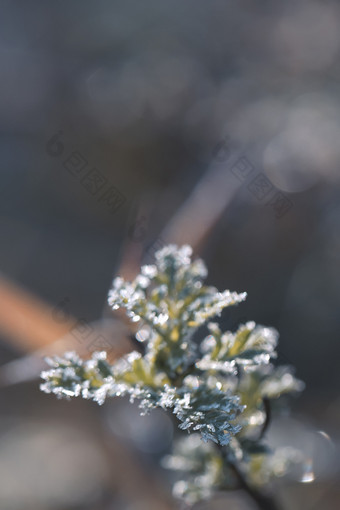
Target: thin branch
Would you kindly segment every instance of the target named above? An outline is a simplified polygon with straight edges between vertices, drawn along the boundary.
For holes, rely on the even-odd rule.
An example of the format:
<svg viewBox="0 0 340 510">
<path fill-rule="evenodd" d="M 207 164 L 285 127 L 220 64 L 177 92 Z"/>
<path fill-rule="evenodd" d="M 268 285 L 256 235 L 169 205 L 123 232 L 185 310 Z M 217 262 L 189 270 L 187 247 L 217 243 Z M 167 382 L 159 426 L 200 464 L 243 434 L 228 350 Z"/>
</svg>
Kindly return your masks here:
<svg viewBox="0 0 340 510">
<path fill-rule="evenodd" d="M 270 402 L 269 398 L 265 397 L 263 399 L 263 403 L 264 409 L 266 416 L 265 421 L 263 425 L 262 429 L 259 436 L 259 440 L 263 438 L 270 424 L 271 420 L 271 409 Z"/>
<path fill-rule="evenodd" d="M 233 473 L 238 483 L 239 487 L 245 491 L 248 495 L 258 506 L 259 510 L 281 510 L 274 498 L 249 485 L 245 477 L 239 467 L 227 457 L 225 449 L 220 445 L 216 445 L 222 456 L 224 460 Z"/>
<path fill-rule="evenodd" d="M 280 510 L 280 508 L 275 500 L 271 496 L 260 491 L 250 486 L 241 472 L 235 464 L 227 460 L 229 466 L 233 472 L 241 488 L 255 501 L 258 506 L 259 510 Z"/>
</svg>

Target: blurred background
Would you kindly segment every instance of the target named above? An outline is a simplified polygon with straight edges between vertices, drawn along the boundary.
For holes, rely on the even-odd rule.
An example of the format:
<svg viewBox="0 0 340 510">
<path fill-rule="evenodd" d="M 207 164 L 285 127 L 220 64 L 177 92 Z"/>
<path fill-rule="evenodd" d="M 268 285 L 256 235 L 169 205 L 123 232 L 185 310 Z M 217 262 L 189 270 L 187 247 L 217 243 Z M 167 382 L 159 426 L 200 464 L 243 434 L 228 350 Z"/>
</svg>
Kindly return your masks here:
<svg viewBox="0 0 340 510">
<path fill-rule="evenodd" d="M 0 508 L 6 510 L 155 510 L 177 508 L 170 496 L 170 475 L 159 468 L 159 458 L 170 450 L 175 430 L 170 419 L 161 412 L 140 419 L 138 409 L 123 400 L 108 402 L 101 408 L 88 401 L 60 401 L 38 390 L 43 355 L 73 348 L 84 355 L 94 349 L 107 349 L 113 357 L 132 348 L 127 325 L 108 311 L 105 300 L 114 274 L 134 275 L 141 261 L 151 262 L 155 251 L 168 242 L 190 243 L 209 266 L 209 283 L 223 289 L 248 292 L 247 302 L 221 316 L 223 327 L 234 328 L 245 319 L 276 327 L 280 333 L 279 362 L 294 364 L 297 376 L 306 382 L 306 390 L 293 404 L 293 415 L 272 426 L 279 442 L 301 446 L 308 460 L 304 472 L 281 481 L 275 490 L 285 509 L 335 509 L 339 500 L 340 358 L 339 328 L 340 274 L 340 65 L 340 5 L 337 1 L 266 2 L 203 0 L 161 2 L 153 0 L 28 2 L 3 0 L 0 5 L 0 148 L 2 183 L 0 190 Z M 254 508 L 238 492 L 201 504 L 199 508 Z"/>
</svg>

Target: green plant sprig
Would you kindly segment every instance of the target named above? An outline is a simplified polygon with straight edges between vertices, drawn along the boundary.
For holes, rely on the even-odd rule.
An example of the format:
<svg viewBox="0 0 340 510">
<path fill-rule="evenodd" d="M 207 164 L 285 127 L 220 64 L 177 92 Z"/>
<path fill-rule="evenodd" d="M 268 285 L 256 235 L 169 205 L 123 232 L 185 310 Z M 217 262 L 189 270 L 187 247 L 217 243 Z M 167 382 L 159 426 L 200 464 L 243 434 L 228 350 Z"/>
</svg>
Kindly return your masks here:
<svg viewBox="0 0 340 510">
<path fill-rule="evenodd" d="M 167 466 L 184 472 L 186 478 L 175 485 L 175 493 L 190 503 L 209 496 L 215 488 L 223 489 L 235 483 L 235 468 L 250 485 L 257 486 L 265 483 L 279 471 L 273 452 L 269 452 L 262 439 L 269 422 L 270 401 L 286 393 L 300 391 L 303 386 L 293 375 L 288 367 L 274 368 L 272 361 L 275 357 L 278 335 L 275 330 L 248 322 L 238 328 L 236 332 L 222 332 L 217 323 L 211 321 L 227 307 L 242 302 L 246 297 L 246 293 L 222 292 L 203 283 L 207 276 L 206 267 L 200 259 L 191 260 L 192 251 L 189 246 L 168 245 L 156 253 L 155 264 L 142 266 L 140 274 L 130 283 L 119 277 L 114 279 L 108 301 L 113 310 L 123 307 L 131 321 L 141 324 L 145 348 L 145 354 L 134 351 L 111 364 L 107 361 L 105 352 L 94 352 L 89 360 L 83 360 L 74 352 L 67 353 L 62 357 L 47 358 L 50 369 L 42 373 L 41 390 L 66 398 L 81 396 L 101 404 L 109 397 L 129 396 L 131 402 L 138 399 L 142 414 L 156 407 L 172 411 L 178 420 L 180 429 L 200 434 L 204 442 L 197 442 L 195 434 L 177 444 L 173 455 L 165 460 Z M 209 335 L 200 342 L 194 341 L 193 336 L 202 325 L 208 325 Z M 284 462 L 281 455 L 281 466 L 289 465 L 290 454 Z M 220 448 L 211 448 L 214 442 Z"/>
</svg>

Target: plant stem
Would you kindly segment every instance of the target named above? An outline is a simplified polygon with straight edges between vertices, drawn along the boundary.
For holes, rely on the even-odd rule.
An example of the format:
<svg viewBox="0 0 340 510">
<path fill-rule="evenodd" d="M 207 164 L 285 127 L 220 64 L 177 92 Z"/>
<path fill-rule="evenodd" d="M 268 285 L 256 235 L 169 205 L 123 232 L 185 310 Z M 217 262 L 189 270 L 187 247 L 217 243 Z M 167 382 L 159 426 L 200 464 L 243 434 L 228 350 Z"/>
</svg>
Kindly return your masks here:
<svg viewBox="0 0 340 510">
<path fill-rule="evenodd" d="M 241 488 L 255 501 L 258 506 L 260 510 L 280 510 L 275 500 L 270 496 L 254 488 L 249 486 L 246 480 L 236 465 L 229 461 L 228 462 L 229 465 L 236 477 L 239 483 Z"/>
<path fill-rule="evenodd" d="M 259 440 L 263 438 L 270 424 L 271 418 L 271 413 L 270 400 L 266 397 L 263 398 L 263 403 L 264 409 L 266 416 L 265 421 L 263 425 L 262 429 L 259 436 Z"/>
<path fill-rule="evenodd" d="M 238 467 L 226 454 L 226 452 L 221 445 L 216 445 L 225 461 L 233 473 L 238 483 L 240 488 L 244 490 L 248 495 L 257 505 L 260 510 L 280 510 L 280 507 L 274 499 L 274 498 L 269 495 L 264 493 L 248 484 L 246 479 L 241 471 Z"/>
</svg>

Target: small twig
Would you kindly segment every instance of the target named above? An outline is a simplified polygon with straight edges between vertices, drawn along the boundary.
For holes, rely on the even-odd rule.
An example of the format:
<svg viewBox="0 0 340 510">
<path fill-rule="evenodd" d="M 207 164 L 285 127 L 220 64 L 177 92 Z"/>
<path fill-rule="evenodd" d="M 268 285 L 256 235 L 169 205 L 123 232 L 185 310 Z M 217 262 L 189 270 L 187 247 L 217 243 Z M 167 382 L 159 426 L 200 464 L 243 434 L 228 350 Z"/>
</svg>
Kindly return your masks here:
<svg viewBox="0 0 340 510">
<path fill-rule="evenodd" d="M 258 506 L 260 510 L 280 510 L 278 505 L 276 501 L 270 496 L 250 486 L 241 472 L 235 464 L 229 461 L 228 460 L 228 464 L 238 481 L 241 488 L 255 501 Z"/>
<path fill-rule="evenodd" d="M 259 436 L 259 440 L 263 438 L 270 424 L 271 420 L 271 409 L 270 402 L 269 398 L 265 397 L 263 399 L 263 403 L 264 409 L 266 416 L 265 421 L 262 428 Z"/>
<path fill-rule="evenodd" d="M 271 496 L 260 491 L 249 485 L 245 477 L 237 465 L 229 459 L 225 453 L 225 451 L 221 445 L 216 445 L 223 457 L 228 466 L 233 473 L 238 483 L 240 488 L 244 490 L 248 495 L 257 505 L 260 510 L 280 510 L 280 508 L 276 502 Z"/>
</svg>

